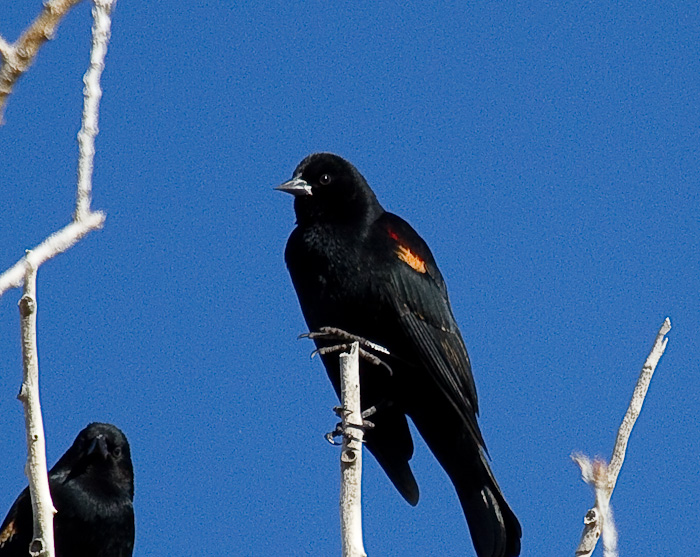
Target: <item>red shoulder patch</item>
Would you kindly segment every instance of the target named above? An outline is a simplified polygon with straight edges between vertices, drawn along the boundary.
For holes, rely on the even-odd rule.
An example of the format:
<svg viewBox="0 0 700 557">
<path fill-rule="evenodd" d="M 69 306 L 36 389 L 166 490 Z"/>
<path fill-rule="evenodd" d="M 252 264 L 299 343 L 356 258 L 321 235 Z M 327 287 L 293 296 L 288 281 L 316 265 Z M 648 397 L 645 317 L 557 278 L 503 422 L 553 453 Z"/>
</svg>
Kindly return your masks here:
<svg viewBox="0 0 700 557">
<path fill-rule="evenodd" d="M 416 254 L 409 248 L 403 244 L 399 236 L 392 229 L 388 229 L 388 232 L 391 238 L 397 242 L 397 247 L 395 252 L 398 256 L 398 258 L 406 263 L 417 272 L 422 273 L 427 273 L 427 268 L 424 260 Z"/>
</svg>

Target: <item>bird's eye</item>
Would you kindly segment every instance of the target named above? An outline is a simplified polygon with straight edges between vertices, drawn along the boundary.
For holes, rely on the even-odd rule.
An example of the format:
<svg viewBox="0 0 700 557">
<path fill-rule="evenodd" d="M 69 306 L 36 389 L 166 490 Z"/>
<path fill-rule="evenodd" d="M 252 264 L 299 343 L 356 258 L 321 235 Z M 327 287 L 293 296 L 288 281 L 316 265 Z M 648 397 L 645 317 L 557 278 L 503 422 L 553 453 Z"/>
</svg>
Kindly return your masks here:
<svg viewBox="0 0 700 557">
<path fill-rule="evenodd" d="M 331 180 L 332 180 L 330 175 L 328 174 L 323 174 L 319 179 L 319 183 L 324 186 L 330 184 Z"/>
<path fill-rule="evenodd" d="M 122 451 L 121 447 L 118 447 L 118 446 L 113 449 L 112 453 L 115 458 L 119 458 L 121 456 L 122 452 Z"/>
</svg>

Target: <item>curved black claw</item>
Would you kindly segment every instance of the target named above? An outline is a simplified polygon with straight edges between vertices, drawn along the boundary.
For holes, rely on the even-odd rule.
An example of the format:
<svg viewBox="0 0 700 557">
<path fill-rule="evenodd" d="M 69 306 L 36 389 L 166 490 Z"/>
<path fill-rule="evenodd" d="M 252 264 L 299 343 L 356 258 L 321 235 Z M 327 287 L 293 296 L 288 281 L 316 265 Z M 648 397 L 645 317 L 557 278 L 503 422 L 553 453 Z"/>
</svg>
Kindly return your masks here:
<svg viewBox="0 0 700 557">
<path fill-rule="evenodd" d="M 318 331 L 301 334 L 298 338 L 308 338 L 313 340 L 346 341 L 339 344 L 328 346 L 319 347 L 311 353 L 311 358 L 318 354 L 323 355 L 337 352 L 350 350 L 352 343 L 357 342 L 359 346 L 359 356 L 373 365 L 385 367 L 388 371 L 390 375 L 394 375 L 391 367 L 379 357 L 369 351 L 379 352 L 386 355 L 390 355 L 388 349 L 361 337 L 357 336 L 335 327 L 321 327 Z"/>
<path fill-rule="evenodd" d="M 357 440 L 347 431 L 351 429 L 359 429 L 365 432 L 374 428 L 375 424 L 372 422 L 364 419 L 373 415 L 377 412 L 377 406 L 372 406 L 361 413 L 362 421 L 362 425 L 351 424 L 343 425 L 343 422 L 338 422 L 333 431 L 325 434 L 325 439 L 331 444 L 335 446 L 343 444 L 335 439 L 344 435 L 349 435 L 353 440 Z M 333 408 L 335 414 L 342 418 L 346 417 L 349 411 L 344 408 L 339 406 Z"/>
<path fill-rule="evenodd" d="M 325 438 L 331 445 L 338 446 L 342 445 L 342 442 L 336 441 L 336 438 L 343 436 L 342 428 L 342 424 L 339 422 L 336 426 L 334 430 L 325 434 Z"/>
</svg>

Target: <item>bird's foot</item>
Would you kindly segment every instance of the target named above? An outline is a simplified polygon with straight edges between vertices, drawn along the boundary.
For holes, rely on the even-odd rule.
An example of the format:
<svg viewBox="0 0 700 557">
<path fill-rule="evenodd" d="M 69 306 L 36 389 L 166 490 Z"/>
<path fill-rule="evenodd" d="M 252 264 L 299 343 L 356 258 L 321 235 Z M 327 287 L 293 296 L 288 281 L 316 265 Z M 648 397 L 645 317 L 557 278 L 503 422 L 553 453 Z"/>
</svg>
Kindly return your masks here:
<svg viewBox="0 0 700 557">
<path fill-rule="evenodd" d="M 342 441 L 336 441 L 337 438 L 347 435 L 352 440 L 359 440 L 351 435 L 350 429 L 358 429 L 364 432 L 375 427 L 374 423 L 365 419 L 375 414 L 377 410 L 376 406 L 372 406 L 361 413 L 362 421 L 362 425 L 354 424 L 344 424 L 344 422 L 338 422 L 332 432 L 325 434 L 325 437 L 328 442 L 333 445 L 341 445 Z M 333 408 L 336 415 L 342 418 L 347 417 L 348 413 L 347 409 L 337 406 Z"/>
<path fill-rule="evenodd" d="M 392 370 L 390 366 L 379 357 L 372 353 L 372 351 L 387 355 L 391 353 L 385 348 L 362 337 L 357 336 L 335 327 L 322 327 L 318 330 L 300 335 L 299 338 L 308 338 L 314 340 L 341 341 L 341 343 L 328 346 L 319 347 L 310 354 L 312 358 L 318 354 L 323 355 L 338 352 L 350 350 L 352 343 L 357 342 L 359 346 L 359 356 L 374 365 L 385 367 L 392 375 Z"/>
</svg>

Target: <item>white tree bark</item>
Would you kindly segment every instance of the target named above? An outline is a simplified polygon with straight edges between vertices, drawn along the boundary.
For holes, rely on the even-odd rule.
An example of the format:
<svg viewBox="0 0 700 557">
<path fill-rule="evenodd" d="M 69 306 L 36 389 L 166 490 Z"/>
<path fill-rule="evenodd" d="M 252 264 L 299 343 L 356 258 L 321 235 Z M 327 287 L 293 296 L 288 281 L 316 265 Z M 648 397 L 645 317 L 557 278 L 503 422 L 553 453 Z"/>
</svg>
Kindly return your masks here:
<svg viewBox="0 0 700 557">
<path fill-rule="evenodd" d="M 349 352 L 340 354 L 340 369 L 343 439 L 341 457 L 341 484 L 340 501 L 342 552 L 343 557 L 367 557 L 363 547 L 362 530 L 361 499 L 362 441 L 364 436 L 360 397 L 359 356 L 359 345 L 354 341 Z"/>
<path fill-rule="evenodd" d="M 81 129 L 78 134 L 79 152 L 76 209 L 74 216 L 75 221 L 81 222 L 92 215 L 90 207 L 91 203 L 92 181 L 95 146 L 95 138 L 98 132 L 98 125 L 99 105 L 102 94 L 100 83 L 101 76 L 104 69 L 104 62 L 111 31 L 111 13 L 117 0 L 93 0 L 93 9 L 92 44 L 89 67 L 83 79 L 84 83 L 84 103 Z"/>
<path fill-rule="evenodd" d="M 588 511 L 584 518 L 584 529 L 578 546 L 575 553 L 576 557 L 587 557 L 592 554 L 602 534 L 605 557 L 617 557 L 617 533 L 612 516 L 610 499 L 623 463 L 630 434 L 642 407 L 652 376 L 659 361 L 665 350 L 668 340 L 665 336 L 671 329 L 670 319 L 666 318 L 658 333 L 651 351 L 646 360 L 639 377 L 629 406 L 618 432 L 610 465 L 600 459 L 592 461 L 582 454 L 575 454 L 571 456 L 580 466 L 583 480 L 595 489 L 595 506 Z"/>
<path fill-rule="evenodd" d="M 101 228 L 105 219 L 104 213 L 90 209 L 95 146 L 94 141 L 98 131 L 99 104 L 102 92 L 100 84 L 111 28 L 111 12 L 117 0 L 95 0 L 93 8 L 92 44 L 89 67 L 84 77 L 84 101 L 82 126 L 78 135 L 79 153 L 76 204 L 72 222 L 51 235 L 38 246 L 0 276 L 0 296 L 9 289 L 21 286 L 28 263 L 38 270 L 40 265 L 71 247 L 89 232 Z M 0 109 L 20 73 L 10 80 L 4 74 L 15 75 L 7 69 L 12 67 L 8 61 L 14 51 L 21 52 L 29 48 L 31 62 L 42 42 L 37 37 L 51 36 L 60 19 L 78 0 L 53 0 L 46 3 L 42 13 L 32 25 L 19 39 L 16 46 L 10 46 L 0 37 L 0 52 L 5 59 L 0 74 Z M 21 69 L 25 72 L 28 64 Z"/>
<path fill-rule="evenodd" d="M 89 216 L 80 221 L 73 221 L 62 229 L 52 234 L 38 246 L 30 251 L 12 267 L 0 275 L 0 296 L 10 289 L 22 286 L 26 272 L 27 265 L 32 265 L 36 270 L 42 264 L 70 248 L 92 230 L 101 228 L 105 219 L 104 213 L 92 211 Z"/>
<path fill-rule="evenodd" d="M 43 422 L 40 405 L 38 381 L 39 377 L 36 326 L 36 273 L 41 264 L 68 249 L 89 232 L 101 227 L 105 219 L 105 214 L 90 209 L 94 152 L 94 140 L 98 130 L 97 125 L 101 92 L 100 83 L 110 32 L 111 20 L 110 16 L 115 0 L 94 0 L 90 65 L 84 77 L 84 103 L 82 127 L 78 135 L 79 155 L 76 206 L 72 222 L 47 238 L 35 249 L 27 252 L 23 258 L 0 276 L 0 296 L 9 289 L 24 285 L 24 293 L 19 303 L 23 360 L 23 383 L 18 397 L 23 404 L 25 416 L 28 456 L 25 472 L 28 477 L 33 513 L 33 538 L 28 552 L 34 557 L 54 557 L 53 517 L 56 512 L 52 503 L 48 480 Z M 16 81 L 30 65 L 42 44 L 53 35 L 60 20 L 78 0 L 49 0 L 41 13 L 13 46 L 0 37 L 0 54 L 3 62 L 0 68 L 0 118 L 6 100 Z"/>
<path fill-rule="evenodd" d="M 22 403 L 24 408 L 28 454 L 25 472 L 28 478 L 33 514 L 33 539 L 28 550 L 33 557 L 54 557 L 53 517 L 56 512 L 52 502 L 47 473 L 47 466 L 43 423 L 39 395 L 39 377 L 36 326 L 37 303 L 36 298 L 36 269 L 28 263 L 24 285 L 24 293 L 19 302 L 21 329 L 23 364 L 23 381 L 18 398 Z"/>
</svg>

